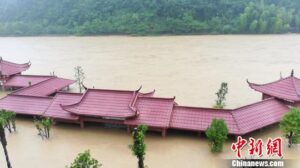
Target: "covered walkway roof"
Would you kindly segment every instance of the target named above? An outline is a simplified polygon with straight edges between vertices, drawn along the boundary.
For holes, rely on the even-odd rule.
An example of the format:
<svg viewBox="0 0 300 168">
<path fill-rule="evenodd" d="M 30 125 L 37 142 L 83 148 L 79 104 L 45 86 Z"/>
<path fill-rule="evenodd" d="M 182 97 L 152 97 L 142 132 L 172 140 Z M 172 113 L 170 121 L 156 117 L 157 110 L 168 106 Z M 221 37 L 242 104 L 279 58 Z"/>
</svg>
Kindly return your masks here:
<svg viewBox="0 0 300 168">
<path fill-rule="evenodd" d="M 262 101 L 245 106 L 236 109 L 232 111 L 233 117 L 234 117 L 238 127 L 240 136 L 241 135 L 246 134 L 273 124 L 279 122 L 285 114 L 289 111 L 289 107 L 282 102 L 282 101 L 275 98 L 270 98 Z"/>
<path fill-rule="evenodd" d="M 1 56 L 0 59 L 0 76 L 4 76 L 8 77 L 12 75 L 18 74 L 24 71 L 25 71 L 30 68 L 31 65 L 29 61 L 29 63 L 21 64 L 14 63 L 7 61 L 3 60 Z"/>
<path fill-rule="evenodd" d="M 219 119 L 223 119 L 227 125 L 229 130 L 229 134 L 241 135 L 245 134 L 278 122 L 281 120 L 285 113 L 289 112 L 289 108 L 284 103 L 279 100 L 274 98 L 270 98 L 265 100 L 248 105 L 236 109 L 230 110 L 216 109 L 196 107 L 175 106 L 174 111 L 170 125 L 171 128 L 177 129 L 181 129 L 195 131 L 204 131 L 210 126 L 211 122 L 214 118 Z"/>
<path fill-rule="evenodd" d="M 37 83 L 28 87 L 23 88 L 11 93 L 11 94 L 18 95 L 39 96 L 44 97 L 45 97 L 57 92 L 64 88 L 65 88 L 74 83 L 75 83 L 75 81 L 67 79 L 56 77 L 52 77 L 39 83 Z"/>
<path fill-rule="evenodd" d="M 232 114 L 232 110 L 215 109 L 209 108 L 193 107 L 179 106 L 175 106 L 174 111 L 174 113 L 171 120 L 170 127 L 176 129 L 188 130 L 195 131 L 206 131 L 207 129 L 210 125 L 213 119 L 217 118 L 218 119 L 223 119 L 227 125 L 230 134 L 239 134 L 239 130 L 235 119 Z"/>
<path fill-rule="evenodd" d="M 18 114 L 38 116 L 44 115 L 43 114 L 48 107 L 52 101 L 52 98 L 44 97 L 27 96 L 15 95 L 8 95 L 0 100 L 0 109 L 3 109 L 15 112 Z"/>
</svg>

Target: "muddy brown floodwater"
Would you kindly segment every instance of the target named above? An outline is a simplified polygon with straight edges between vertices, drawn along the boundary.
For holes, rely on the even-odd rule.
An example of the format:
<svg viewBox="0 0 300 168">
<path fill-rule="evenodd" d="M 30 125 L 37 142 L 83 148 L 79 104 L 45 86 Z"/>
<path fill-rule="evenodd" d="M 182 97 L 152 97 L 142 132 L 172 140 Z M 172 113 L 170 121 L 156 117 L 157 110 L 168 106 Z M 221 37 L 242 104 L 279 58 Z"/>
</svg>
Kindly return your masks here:
<svg viewBox="0 0 300 168">
<path fill-rule="evenodd" d="M 176 101 L 182 105 L 202 106 L 211 107 L 215 98 L 214 94 L 223 80 L 229 83 L 229 94 L 227 100 L 228 108 L 233 108 L 260 100 L 261 95 L 248 87 L 246 81 L 247 77 L 250 81 L 261 83 L 272 81 L 279 78 L 281 72 L 283 76 L 290 75 L 291 69 L 295 69 L 295 74 L 300 77 L 300 35 L 260 35 L 246 36 L 242 35 L 232 36 L 177 36 L 143 37 L 110 36 L 100 37 L 28 37 L 20 38 L 10 37 L 0 38 L 0 55 L 5 59 L 19 63 L 31 61 L 33 66 L 25 74 L 48 74 L 54 71 L 56 75 L 68 78 L 73 78 L 73 68 L 78 65 L 82 66 L 87 77 L 85 83 L 89 87 L 120 89 L 136 89 L 143 84 L 143 91 L 149 91 L 156 89 L 156 95 L 167 97 L 176 96 Z M 131 137 L 124 129 L 110 128 L 94 125 L 90 125 L 81 130 L 77 125 L 59 124 L 53 128 L 51 140 L 40 140 L 31 119 L 17 119 L 18 133 L 14 134 L 7 134 L 8 142 L 8 149 L 14 168 L 63 168 L 71 162 L 78 153 L 86 149 L 90 149 L 92 154 L 96 158 L 107 168 L 135 168 L 137 162 L 128 148 L 128 144 L 132 142 Z M 208 142 L 203 135 L 199 137 L 192 133 L 182 133 L 170 132 L 166 138 L 154 133 L 147 134 L 146 140 L 147 146 L 146 164 L 151 168 L 197 168 L 226 167 L 224 159 L 234 158 L 235 154 L 229 148 L 233 140 L 229 140 L 225 145 L 223 153 L 214 155 L 209 152 Z M 288 149 L 285 141 L 283 147 L 284 158 L 293 159 L 294 167 L 300 167 L 300 147 Z M 254 138 L 262 138 L 266 141 L 267 137 L 276 137 L 281 135 L 276 125 L 251 134 Z M 1 149 L 0 156 L 0 168 L 5 167 L 5 162 Z"/>
</svg>

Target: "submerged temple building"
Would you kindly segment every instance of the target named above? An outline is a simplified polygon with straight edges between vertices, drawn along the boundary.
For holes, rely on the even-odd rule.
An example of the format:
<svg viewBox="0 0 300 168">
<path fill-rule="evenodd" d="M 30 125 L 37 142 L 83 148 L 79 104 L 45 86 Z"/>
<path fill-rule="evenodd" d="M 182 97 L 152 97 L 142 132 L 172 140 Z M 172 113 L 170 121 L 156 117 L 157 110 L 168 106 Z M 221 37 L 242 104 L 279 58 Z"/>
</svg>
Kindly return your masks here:
<svg viewBox="0 0 300 168">
<path fill-rule="evenodd" d="M 2 59 L 2 57 L 0 57 L 0 81 L 2 86 L 4 86 L 6 81 L 11 77 L 15 75 L 20 74 L 30 68 L 31 64 L 30 62 L 22 64 L 19 64 L 7 61 Z"/>
<path fill-rule="evenodd" d="M 271 97 L 274 97 L 280 99 L 284 101 L 289 105 L 296 106 L 300 106 L 300 79 L 294 76 L 294 72 L 292 71 L 290 76 L 289 76 L 285 78 L 280 78 L 280 79 L 273 82 L 268 83 L 264 84 L 257 84 L 247 81 L 250 87 L 251 88 L 257 91 L 262 93 L 262 100 L 267 99 Z"/>
<path fill-rule="evenodd" d="M 154 96 L 155 90 L 147 93 L 142 93 L 140 88 L 136 90 L 87 89 L 84 93 L 71 93 L 64 89 L 75 82 L 75 81 L 54 76 L 28 75 L 23 75 L 19 74 L 25 69 L 20 68 L 16 73 L 6 73 L 4 87 L 15 90 L 0 100 L 0 109 L 4 109 L 16 112 L 19 115 L 50 117 L 59 122 L 63 122 L 76 123 L 83 127 L 85 122 L 92 122 L 110 124 L 117 124 L 127 127 L 128 131 L 139 124 L 143 124 L 148 126 L 150 130 L 161 132 L 162 136 L 166 135 L 169 129 L 197 132 L 205 132 L 214 118 L 223 119 L 227 125 L 229 130 L 229 134 L 236 135 L 243 135 L 273 124 L 279 122 L 282 118 L 289 110 L 289 105 L 300 105 L 300 80 L 293 75 L 268 84 L 260 85 L 248 82 L 250 87 L 258 91 L 263 93 L 263 100 L 258 102 L 254 103 L 234 109 L 220 109 L 182 106 L 175 102 L 175 97 L 167 98 L 158 97 Z M 2 72 L 8 72 L 11 66 L 2 66 Z M 12 67 L 23 67 L 21 65 Z M 1 61 L 7 64 L 7 61 Z"/>
</svg>

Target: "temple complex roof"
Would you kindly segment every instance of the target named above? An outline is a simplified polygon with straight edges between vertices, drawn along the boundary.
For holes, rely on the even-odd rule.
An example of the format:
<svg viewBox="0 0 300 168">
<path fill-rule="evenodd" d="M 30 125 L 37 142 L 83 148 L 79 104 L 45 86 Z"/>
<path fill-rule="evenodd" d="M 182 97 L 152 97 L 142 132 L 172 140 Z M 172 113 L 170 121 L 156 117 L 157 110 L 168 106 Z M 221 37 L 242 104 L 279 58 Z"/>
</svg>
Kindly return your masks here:
<svg viewBox="0 0 300 168">
<path fill-rule="evenodd" d="M 82 94 L 78 93 L 66 93 L 60 92 L 56 94 L 56 95 L 53 99 L 53 100 L 43 115 L 43 116 L 50 117 L 57 119 L 59 119 L 75 121 L 79 120 L 80 116 L 76 115 L 64 110 L 61 106 L 62 104 L 67 105 L 73 104 L 81 100 Z"/>
<path fill-rule="evenodd" d="M 74 104 L 70 105 L 64 105 L 61 107 L 65 110 L 70 112 L 74 114 L 93 117 L 111 118 L 118 119 L 124 119 L 134 117 L 137 115 L 137 111 L 134 106 L 140 89 L 135 91 L 117 90 L 95 89 L 87 89 L 87 90 L 80 100 L 80 101 Z"/>
<path fill-rule="evenodd" d="M 2 57 L 0 57 L 0 76 L 6 76 L 8 77 L 12 75 L 18 74 L 24 71 L 25 71 L 30 68 L 31 65 L 30 62 L 22 64 L 19 64 L 7 61 L 2 59 Z"/>
<path fill-rule="evenodd" d="M 53 78 L 53 76 L 49 76 L 33 75 L 14 75 L 5 82 L 5 86 L 10 87 L 17 87 L 21 88 L 30 86 L 31 85 L 29 84 L 34 85 L 43 81 L 47 80 L 51 78 Z"/>
<path fill-rule="evenodd" d="M 46 97 L 27 96 L 15 95 L 8 95 L 0 100 L 0 109 L 3 109 L 15 112 L 18 114 L 29 115 L 35 116 L 39 116 L 43 115 L 43 114 L 50 104 L 52 102 L 52 98 Z"/>
<path fill-rule="evenodd" d="M 173 112 L 173 108 L 175 104 L 174 98 L 169 98 L 149 97 L 138 97 L 136 105 L 136 107 L 138 111 L 138 116 L 129 120 L 126 120 L 124 124 L 129 125 L 137 126 L 135 125 L 143 124 L 151 127 L 164 128 L 168 128 L 170 124 L 171 118 Z"/>
<path fill-rule="evenodd" d="M 257 91 L 270 96 L 275 97 L 286 100 L 293 101 L 300 101 L 300 79 L 297 78 L 293 75 L 290 76 L 285 78 L 282 78 L 276 81 L 270 83 L 264 84 L 257 84 L 249 82 L 248 83 L 251 88 Z"/>
<path fill-rule="evenodd" d="M 37 83 L 27 87 L 17 90 L 16 91 L 11 93 L 11 94 L 18 95 L 38 96 L 44 97 L 55 93 L 65 88 L 74 83 L 75 83 L 75 81 L 67 79 L 56 77 L 54 76 L 50 78 L 41 82 Z"/>
</svg>

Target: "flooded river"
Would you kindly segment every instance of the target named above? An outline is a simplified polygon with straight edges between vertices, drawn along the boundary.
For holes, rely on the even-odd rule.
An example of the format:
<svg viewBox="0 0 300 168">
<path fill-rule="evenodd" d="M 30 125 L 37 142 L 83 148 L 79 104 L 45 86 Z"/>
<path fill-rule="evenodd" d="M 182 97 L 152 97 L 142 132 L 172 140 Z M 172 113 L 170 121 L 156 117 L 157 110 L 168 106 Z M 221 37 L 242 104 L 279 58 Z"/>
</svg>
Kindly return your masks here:
<svg viewBox="0 0 300 168">
<path fill-rule="evenodd" d="M 32 66 L 25 74 L 48 74 L 52 72 L 59 76 L 73 79 L 73 68 L 78 65 L 82 66 L 86 75 L 85 85 L 89 87 L 120 89 L 136 89 L 143 84 L 143 91 L 151 91 L 156 88 L 156 95 L 166 97 L 176 96 L 177 103 L 184 105 L 212 107 L 215 99 L 215 93 L 223 81 L 228 82 L 229 86 L 229 92 L 227 100 L 227 108 L 233 108 L 260 100 L 261 95 L 248 87 L 246 79 L 259 83 L 263 83 L 279 79 L 280 75 L 285 76 L 290 74 L 291 69 L 295 69 L 296 76 L 300 76 L 300 35 L 278 35 L 246 36 L 240 35 L 236 36 L 177 36 L 143 37 L 110 36 L 100 37 L 34 37 L 18 38 L 10 37 L 0 38 L 0 54 L 4 59 L 21 63 L 31 60 Z M 78 153 L 86 149 L 90 149 L 93 156 L 102 163 L 103 167 L 114 168 L 136 168 L 136 160 L 128 148 L 128 144 L 132 141 L 131 136 L 121 129 L 114 129 L 91 125 L 84 129 L 79 129 L 78 125 L 58 125 L 53 128 L 52 138 L 48 141 L 42 140 L 38 137 L 31 119 L 18 119 L 17 124 L 19 133 L 8 135 L 8 148 L 14 168 L 59 168 L 69 164 Z M 231 139 L 226 144 L 223 153 L 216 155 L 211 154 L 205 137 L 192 134 L 170 132 L 167 137 L 163 138 L 157 134 L 148 134 L 146 139 L 147 147 L 146 164 L 151 168 L 174 168 L 225 167 L 223 159 L 234 158 L 235 154 L 230 149 Z M 276 125 L 250 135 L 259 138 L 277 137 L 281 135 Z M 284 141 L 284 158 L 295 159 L 300 159 L 300 148 L 287 149 Z M 0 168 L 5 167 L 4 157 L 0 151 Z"/>
</svg>

